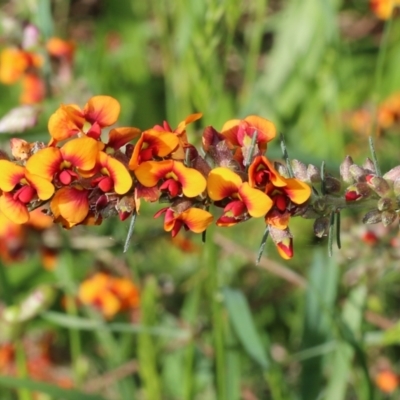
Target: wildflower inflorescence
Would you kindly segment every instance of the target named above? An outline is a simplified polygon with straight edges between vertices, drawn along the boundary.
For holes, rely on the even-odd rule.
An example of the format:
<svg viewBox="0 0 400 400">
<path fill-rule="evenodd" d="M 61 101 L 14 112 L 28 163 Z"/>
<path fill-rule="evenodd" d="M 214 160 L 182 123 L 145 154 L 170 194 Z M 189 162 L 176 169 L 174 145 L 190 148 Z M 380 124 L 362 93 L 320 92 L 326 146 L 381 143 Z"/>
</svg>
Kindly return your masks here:
<svg viewBox="0 0 400 400">
<path fill-rule="evenodd" d="M 164 229 L 175 237 L 182 228 L 198 233 L 204 232 L 214 220 L 209 208 L 214 206 L 223 210 L 216 221 L 216 226 L 229 227 L 253 218 L 263 218 L 268 232 L 282 257 L 289 260 L 293 255 L 293 238 L 288 226 L 291 217 L 315 218 L 314 232 L 319 237 L 328 235 L 341 209 L 364 203 L 369 209 L 364 218 L 365 223 L 383 222 L 387 226 L 397 217 L 400 172 L 397 167 L 381 177 L 376 171 L 374 162 L 368 159 L 364 166 L 358 166 L 347 156 L 340 168 L 341 180 L 331 176 L 322 169 L 294 160 L 281 163 L 271 161 L 266 154 L 268 143 L 276 137 L 276 128 L 272 122 L 257 116 L 227 121 L 219 132 L 212 126 L 205 127 L 202 137 L 203 155 L 189 142 L 186 133 L 187 125 L 201 118 L 201 114 L 191 114 L 173 130 L 167 122 L 144 131 L 134 127 L 119 127 L 109 130 L 107 141 L 102 140 L 102 131 L 117 122 L 120 111 L 119 101 L 109 96 L 93 96 L 82 109 L 76 104 L 61 105 L 49 119 L 48 127 L 51 138 L 48 144 L 40 142 L 29 143 L 21 139 L 11 139 L 11 158 L 3 153 L 0 162 L 2 173 L 0 177 L 0 211 L 14 223 L 25 224 L 29 222 L 32 211 L 39 208 L 56 222 L 68 229 L 80 224 L 97 226 L 105 218 L 117 214 L 122 221 L 138 214 L 141 200 L 152 202 L 159 201 L 165 204 L 154 216 L 164 218 Z"/>
</svg>

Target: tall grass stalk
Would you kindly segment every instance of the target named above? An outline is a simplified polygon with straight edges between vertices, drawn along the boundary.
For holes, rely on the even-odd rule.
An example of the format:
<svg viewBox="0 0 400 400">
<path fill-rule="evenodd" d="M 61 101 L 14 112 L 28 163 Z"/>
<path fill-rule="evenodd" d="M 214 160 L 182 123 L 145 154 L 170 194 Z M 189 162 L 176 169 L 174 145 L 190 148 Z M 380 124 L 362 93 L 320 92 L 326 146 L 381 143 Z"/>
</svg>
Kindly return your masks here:
<svg viewBox="0 0 400 400">
<path fill-rule="evenodd" d="M 217 247 L 213 240 L 213 227 L 207 233 L 207 240 L 205 252 L 205 265 L 207 266 L 209 273 L 209 292 L 211 307 L 211 316 L 213 339 L 215 358 L 216 382 L 217 396 L 218 400 L 227 400 L 227 386 L 225 370 L 225 360 L 226 356 L 225 351 L 225 337 L 224 326 L 226 317 L 222 303 L 222 296 L 220 292 L 221 283 L 219 278 L 218 267 L 218 258 Z"/>
</svg>

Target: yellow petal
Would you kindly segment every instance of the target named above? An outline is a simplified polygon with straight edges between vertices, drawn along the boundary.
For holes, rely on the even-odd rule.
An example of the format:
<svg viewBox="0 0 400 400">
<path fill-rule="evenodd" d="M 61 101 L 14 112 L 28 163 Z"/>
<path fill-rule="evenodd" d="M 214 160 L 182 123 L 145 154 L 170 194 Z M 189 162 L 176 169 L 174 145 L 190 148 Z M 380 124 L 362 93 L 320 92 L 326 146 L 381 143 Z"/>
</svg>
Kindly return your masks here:
<svg viewBox="0 0 400 400">
<path fill-rule="evenodd" d="M 208 194 L 211 199 L 215 201 L 221 200 L 225 198 L 230 197 L 232 194 L 237 193 L 242 183 L 242 180 L 239 175 L 238 175 L 229 169 L 224 167 L 219 167 L 212 170 L 209 175 L 207 180 L 207 184 Z"/>
<path fill-rule="evenodd" d="M 298 204 L 302 204 L 308 200 L 311 195 L 311 187 L 306 183 L 299 180 L 295 178 L 286 178 L 287 186 L 283 188 L 286 193 L 293 203 Z"/>
<path fill-rule="evenodd" d="M 29 221 L 29 213 L 27 209 L 26 205 L 25 205 L 19 201 L 13 199 L 13 196 L 9 193 L 3 193 L 0 197 L 0 208 L 1 212 L 13 222 L 17 224 L 23 224 Z"/>
<path fill-rule="evenodd" d="M 108 96 L 93 96 L 88 102 L 85 106 L 83 111 L 85 116 L 85 119 L 92 124 L 96 122 L 102 127 L 110 126 L 116 122 L 119 116 L 120 112 L 120 105 L 118 101 L 112 97 Z"/>
<path fill-rule="evenodd" d="M 7 160 L 0 160 L 0 172 L 1 170 L 0 179 L 0 189 L 6 192 L 11 192 L 14 188 L 20 181 L 25 175 L 25 168 L 21 166 L 15 164 Z"/>
<path fill-rule="evenodd" d="M 245 203 L 247 208 L 250 215 L 255 218 L 265 216 L 270 209 L 272 208 L 273 202 L 265 193 L 255 188 L 253 188 L 245 181 L 240 188 L 239 192 L 241 200 Z"/>
<path fill-rule="evenodd" d="M 52 183 L 48 180 L 42 177 L 35 175 L 31 174 L 30 172 L 26 171 L 26 175 L 25 173 L 26 178 L 31 185 L 33 187 L 36 189 L 37 195 L 41 200 L 48 200 L 54 193 L 55 189 Z"/>
<path fill-rule="evenodd" d="M 71 162 L 72 165 L 81 170 L 87 171 L 93 169 L 96 163 L 98 152 L 99 151 L 98 142 L 92 138 L 88 137 L 83 137 L 71 140 L 64 145 L 60 150 L 64 160 Z"/>
<path fill-rule="evenodd" d="M 70 223 L 75 224 L 81 223 L 87 216 L 89 211 L 88 192 L 85 190 L 74 187 L 63 187 L 56 192 L 50 204 L 50 207 L 55 217 L 60 216 Z"/>
<path fill-rule="evenodd" d="M 189 208 L 189 209 L 181 213 L 179 217 L 186 225 L 191 231 L 196 233 L 200 233 L 206 230 L 208 226 L 212 223 L 213 219 L 212 214 L 205 210 L 197 208 Z"/>
<path fill-rule="evenodd" d="M 55 147 L 48 147 L 40 150 L 29 158 L 26 164 L 26 170 L 35 175 L 40 176 L 50 181 L 53 179 L 55 173 L 59 171 L 63 159 L 59 148 Z"/>
<path fill-rule="evenodd" d="M 182 186 L 182 191 L 185 196 L 190 197 L 195 197 L 202 193 L 206 188 L 207 182 L 203 175 L 198 171 L 192 168 L 188 168 L 182 163 L 178 161 L 174 161 L 173 168 L 173 172 L 177 175 L 178 179 Z"/>
</svg>

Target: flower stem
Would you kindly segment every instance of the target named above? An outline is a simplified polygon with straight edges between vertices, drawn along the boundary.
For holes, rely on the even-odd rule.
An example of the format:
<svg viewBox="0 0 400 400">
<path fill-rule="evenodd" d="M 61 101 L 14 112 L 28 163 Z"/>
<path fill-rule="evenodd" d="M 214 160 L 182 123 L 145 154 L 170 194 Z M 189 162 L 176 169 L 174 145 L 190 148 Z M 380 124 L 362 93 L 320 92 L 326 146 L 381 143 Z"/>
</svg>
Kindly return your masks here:
<svg viewBox="0 0 400 400">
<path fill-rule="evenodd" d="M 16 355 L 16 363 L 17 373 L 19 378 L 26 378 L 28 374 L 27 366 L 27 362 L 25 352 L 23 346 L 22 339 L 18 339 L 15 341 Z M 28 389 L 20 388 L 18 391 L 18 400 L 32 400 L 33 398 L 29 390 Z"/>
<path fill-rule="evenodd" d="M 219 289 L 220 285 L 218 273 L 218 267 L 217 262 L 218 258 L 216 245 L 213 239 L 213 228 L 208 231 L 210 236 L 207 244 L 205 261 L 209 269 L 209 282 L 212 318 L 213 333 L 213 337 L 215 354 L 216 374 L 217 398 L 220 400 L 227 400 L 227 389 L 225 371 L 225 351 L 224 318 L 223 309 L 221 301 L 221 297 Z"/>
</svg>

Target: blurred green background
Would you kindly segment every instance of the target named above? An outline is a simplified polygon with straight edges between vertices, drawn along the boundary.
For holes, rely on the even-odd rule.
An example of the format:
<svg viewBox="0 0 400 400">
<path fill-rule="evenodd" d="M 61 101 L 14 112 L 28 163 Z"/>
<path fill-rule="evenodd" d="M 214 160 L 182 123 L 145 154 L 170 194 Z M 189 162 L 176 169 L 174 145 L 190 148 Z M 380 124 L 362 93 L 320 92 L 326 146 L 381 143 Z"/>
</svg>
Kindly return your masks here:
<svg viewBox="0 0 400 400">
<path fill-rule="evenodd" d="M 42 313 L 23 327 L 23 336 L 52 332 L 55 364 L 60 365 L 72 376 L 76 392 L 67 392 L 55 386 L 34 387 L 21 366 L 15 379 L 0 377 L 0 398 L 28 400 L 34 391 L 38 399 L 159 399 L 236 400 L 271 399 L 334 400 L 399 398 L 399 391 L 384 395 L 373 382 L 381 369 L 399 370 L 399 252 L 396 246 L 397 231 L 376 231 L 378 241 L 372 246 L 363 240 L 365 232 L 356 215 L 345 214 L 342 229 L 343 249 L 328 259 L 326 241 L 313 238 L 312 221 L 297 218 L 290 221 L 295 243 L 295 256 L 289 263 L 280 259 L 270 241 L 259 267 L 254 264 L 264 227 L 262 220 L 252 220 L 230 229 L 210 229 L 204 246 L 199 235 L 186 235 L 194 249 L 185 252 L 163 232 L 161 220 L 152 220 L 159 204 L 143 204 L 128 253 L 121 253 L 129 225 L 113 218 L 96 227 L 78 227 L 70 231 L 55 230 L 58 264 L 55 271 L 45 270 L 36 248 L 45 237 L 29 237 L 22 261 L 1 267 L 1 298 L 4 306 L 16 303 L 39 284 L 50 283 L 57 286 L 57 298 L 50 310 Z M 83 106 L 92 95 L 103 94 L 115 97 L 123 106 L 118 126 L 135 126 L 144 130 L 167 119 L 173 128 L 190 113 L 203 112 L 203 118 L 188 129 L 191 141 L 200 145 L 202 128 L 212 124 L 218 131 L 226 120 L 256 114 L 272 120 L 285 136 L 290 156 L 319 166 L 325 160 L 329 173 L 338 176 L 339 164 L 348 153 L 361 165 L 369 154 L 367 133 L 353 132 L 348 119 L 354 110 L 367 109 L 375 119 L 378 105 L 400 88 L 400 18 L 380 21 L 372 12 L 367 1 L 309 0 L 225 0 L 71 1 L 28 0 L 3 2 L 0 9 L 3 30 L 1 46 L 9 46 L 6 25 L 9 18 L 36 23 L 45 37 L 56 36 L 75 40 L 77 45 L 72 84 L 43 103 L 38 125 L 20 136 L 30 140 L 47 140 L 47 120 L 61 103 L 76 103 Z M 90 309 L 60 306 L 65 293 L 73 299 L 81 281 L 97 270 L 130 275 L 141 289 L 140 317 L 133 325 L 129 316 L 121 315 L 107 328 Z M 371 128 L 383 172 L 399 164 L 399 124 L 378 133 Z M 1 86 L 0 116 L 18 104 L 19 86 Z M 278 140 L 267 150 L 273 160 L 281 159 Z M 4 134 L 0 137 L 5 150 L 12 135 Z"/>
</svg>

